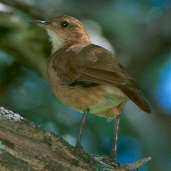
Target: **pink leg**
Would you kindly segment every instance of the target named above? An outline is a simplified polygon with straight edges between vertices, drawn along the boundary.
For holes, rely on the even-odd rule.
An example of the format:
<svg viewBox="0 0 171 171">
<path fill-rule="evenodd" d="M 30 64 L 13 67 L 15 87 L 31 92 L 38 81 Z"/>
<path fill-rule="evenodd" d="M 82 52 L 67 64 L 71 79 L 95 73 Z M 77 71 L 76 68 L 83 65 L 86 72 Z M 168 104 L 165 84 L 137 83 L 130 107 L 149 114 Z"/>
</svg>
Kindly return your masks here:
<svg viewBox="0 0 171 171">
<path fill-rule="evenodd" d="M 80 151 L 82 148 L 81 142 L 83 130 L 85 122 L 87 117 L 88 112 L 88 108 L 87 110 L 85 110 L 83 115 L 81 123 L 80 128 L 79 134 L 76 146 Z"/>
</svg>

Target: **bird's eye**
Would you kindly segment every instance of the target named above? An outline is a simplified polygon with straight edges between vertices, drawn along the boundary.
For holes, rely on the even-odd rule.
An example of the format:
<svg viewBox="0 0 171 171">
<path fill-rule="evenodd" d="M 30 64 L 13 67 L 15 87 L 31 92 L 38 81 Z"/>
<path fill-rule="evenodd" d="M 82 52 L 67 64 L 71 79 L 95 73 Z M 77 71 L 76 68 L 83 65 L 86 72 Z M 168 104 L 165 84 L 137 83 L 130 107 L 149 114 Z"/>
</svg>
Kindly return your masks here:
<svg viewBox="0 0 171 171">
<path fill-rule="evenodd" d="M 65 28 L 66 27 L 70 24 L 66 21 L 62 21 L 64 22 L 61 22 L 61 27 Z"/>
</svg>

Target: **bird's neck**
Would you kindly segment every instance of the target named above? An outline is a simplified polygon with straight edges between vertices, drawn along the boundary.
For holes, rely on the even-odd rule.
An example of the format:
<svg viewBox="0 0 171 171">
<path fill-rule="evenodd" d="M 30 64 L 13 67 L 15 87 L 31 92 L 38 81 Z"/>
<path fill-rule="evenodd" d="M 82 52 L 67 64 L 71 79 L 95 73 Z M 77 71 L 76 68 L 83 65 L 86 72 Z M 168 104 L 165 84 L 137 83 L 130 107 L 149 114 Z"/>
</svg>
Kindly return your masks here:
<svg viewBox="0 0 171 171">
<path fill-rule="evenodd" d="M 61 49 L 61 48 L 78 45 L 84 46 L 90 44 L 91 42 L 88 36 L 89 35 L 85 35 L 85 38 L 83 35 L 80 39 L 74 40 L 67 39 L 69 40 L 62 39 L 59 35 L 58 37 L 57 34 L 52 31 L 48 30 L 48 34 L 52 45 L 52 54 Z"/>
<path fill-rule="evenodd" d="M 62 48 L 65 46 L 65 42 L 63 38 L 62 40 L 62 38 L 57 36 L 53 31 L 49 30 L 48 29 L 48 33 L 50 41 L 52 45 L 52 53 L 53 53 Z"/>
</svg>

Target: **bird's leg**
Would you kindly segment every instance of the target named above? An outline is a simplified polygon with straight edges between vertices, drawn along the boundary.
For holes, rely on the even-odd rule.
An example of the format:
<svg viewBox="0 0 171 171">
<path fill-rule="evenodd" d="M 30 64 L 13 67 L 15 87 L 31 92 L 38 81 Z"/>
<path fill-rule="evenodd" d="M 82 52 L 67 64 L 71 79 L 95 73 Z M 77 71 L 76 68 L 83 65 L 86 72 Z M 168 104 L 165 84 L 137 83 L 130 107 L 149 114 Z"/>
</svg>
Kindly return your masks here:
<svg viewBox="0 0 171 171">
<path fill-rule="evenodd" d="M 115 120 L 115 129 L 114 134 L 113 145 L 113 149 L 111 155 L 110 153 L 110 158 L 117 162 L 117 143 L 119 131 L 119 127 L 120 115 L 118 115 Z"/>
<path fill-rule="evenodd" d="M 89 110 L 87 109 L 86 109 L 83 114 L 83 115 L 80 127 L 79 134 L 76 146 L 76 148 L 80 151 L 84 150 L 83 149 L 81 143 L 82 135 L 84 126 L 87 116 Z"/>
<path fill-rule="evenodd" d="M 119 167 L 120 165 L 120 163 L 118 163 L 117 158 L 117 144 L 119 127 L 120 115 L 118 115 L 117 117 L 116 115 L 115 122 L 115 128 L 113 142 L 113 147 L 112 152 L 108 157 L 104 157 L 103 159 L 100 159 L 105 163 L 112 166 Z"/>
</svg>

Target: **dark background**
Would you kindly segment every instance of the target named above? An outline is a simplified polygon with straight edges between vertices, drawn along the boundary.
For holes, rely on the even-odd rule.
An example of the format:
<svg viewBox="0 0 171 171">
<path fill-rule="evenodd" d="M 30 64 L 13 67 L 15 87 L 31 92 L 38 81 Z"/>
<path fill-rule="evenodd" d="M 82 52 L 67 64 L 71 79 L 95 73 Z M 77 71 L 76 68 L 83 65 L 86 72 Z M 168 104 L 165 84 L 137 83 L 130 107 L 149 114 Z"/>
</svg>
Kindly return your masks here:
<svg viewBox="0 0 171 171">
<path fill-rule="evenodd" d="M 81 115 L 60 103 L 53 94 L 47 80 L 47 76 L 46 67 L 47 59 L 50 54 L 50 45 L 47 34 L 43 29 L 33 25 L 30 21 L 33 19 L 46 19 L 64 14 L 71 15 L 80 19 L 85 26 L 93 42 L 102 45 L 114 52 L 120 61 L 132 75 L 145 96 L 149 101 L 153 109 L 152 115 L 148 115 L 144 113 L 130 101 L 127 105 L 121 119 L 118 152 L 120 163 L 127 163 L 132 162 L 147 156 L 152 156 L 152 161 L 141 169 L 144 171 L 171 171 L 171 105 L 171 0 L 116 0 L 51 0 L 0 0 L 0 105 L 12 110 L 21 114 L 26 118 L 33 121 L 44 128 L 54 132 L 64 138 L 70 143 L 74 145 L 77 137 L 80 123 Z M 110 122 L 102 118 L 89 115 L 85 127 L 83 139 L 83 145 L 86 152 L 95 154 L 108 155 L 112 149 L 113 129 L 114 120 Z"/>
</svg>

